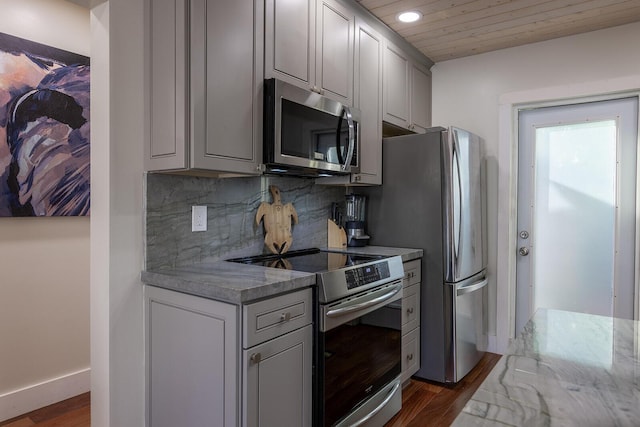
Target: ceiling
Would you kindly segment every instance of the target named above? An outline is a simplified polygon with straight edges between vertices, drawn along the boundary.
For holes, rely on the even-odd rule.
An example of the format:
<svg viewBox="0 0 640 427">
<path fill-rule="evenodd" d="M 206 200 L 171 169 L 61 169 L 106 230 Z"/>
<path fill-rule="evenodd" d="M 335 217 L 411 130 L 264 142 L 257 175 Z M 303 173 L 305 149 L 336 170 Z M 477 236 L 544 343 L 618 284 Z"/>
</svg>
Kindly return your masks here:
<svg viewBox="0 0 640 427">
<path fill-rule="evenodd" d="M 640 1 L 636 0 L 356 0 L 434 62 L 438 62 L 496 50 L 640 21 Z M 397 13 L 415 9 L 423 14 L 423 18 L 415 23 L 402 23 L 396 20 Z"/>
</svg>

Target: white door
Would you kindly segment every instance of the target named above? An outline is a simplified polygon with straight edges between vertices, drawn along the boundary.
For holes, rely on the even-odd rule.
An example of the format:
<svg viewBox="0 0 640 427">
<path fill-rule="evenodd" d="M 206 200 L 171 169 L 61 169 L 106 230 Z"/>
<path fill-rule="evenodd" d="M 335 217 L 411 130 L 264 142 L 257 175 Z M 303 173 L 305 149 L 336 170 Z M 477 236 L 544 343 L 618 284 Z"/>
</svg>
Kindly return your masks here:
<svg viewBox="0 0 640 427">
<path fill-rule="evenodd" d="M 619 99 L 519 111 L 518 206 L 518 246 L 516 296 L 516 335 L 538 308 L 542 307 L 633 319 L 635 282 L 636 200 L 636 179 L 638 128 L 638 97 Z"/>
</svg>

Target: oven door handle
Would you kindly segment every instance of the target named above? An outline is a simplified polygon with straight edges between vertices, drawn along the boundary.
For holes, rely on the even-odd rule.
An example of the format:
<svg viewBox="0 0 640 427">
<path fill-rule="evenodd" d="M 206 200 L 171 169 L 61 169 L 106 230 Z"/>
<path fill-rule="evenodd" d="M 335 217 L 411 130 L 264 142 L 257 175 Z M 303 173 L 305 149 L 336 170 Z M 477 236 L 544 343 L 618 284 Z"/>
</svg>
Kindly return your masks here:
<svg viewBox="0 0 640 427">
<path fill-rule="evenodd" d="M 366 422 L 374 416 L 387 405 L 397 391 L 400 386 L 400 382 L 398 381 L 389 392 L 383 401 L 374 409 L 368 414 L 364 417 L 354 423 L 349 426 L 351 427 L 356 427 L 360 426 Z"/>
<path fill-rule="evenodd" d="M 337 317 L 349 313 L 356 311 L 362 310 L 380 303 L 385 301 L 391 298 L 399 292 L 402 288 L 402 283 L 399 283 L 389 292 L 382 295 L 366 301 L 346 307 L 333 309 L 326 312 L 326 317 Z"/>
</svg>

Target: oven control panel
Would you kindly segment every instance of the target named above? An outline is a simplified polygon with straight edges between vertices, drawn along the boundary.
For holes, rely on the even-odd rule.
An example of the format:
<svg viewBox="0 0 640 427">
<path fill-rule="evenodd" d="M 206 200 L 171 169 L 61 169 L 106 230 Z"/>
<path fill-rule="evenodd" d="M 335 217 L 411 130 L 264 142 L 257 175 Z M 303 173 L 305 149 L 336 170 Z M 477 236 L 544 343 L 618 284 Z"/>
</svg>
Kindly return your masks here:
<svg viewBox="0 0 640 427">
<path fill-rule="evenodd" d="M 364 266 L 351 269 L 345 271 L 345 277 L 348 289 L 352 289 L 389 278 L 390 276 L 389 265 L 385 260 L 374 264 L 368 264 Z"/>
</svg>

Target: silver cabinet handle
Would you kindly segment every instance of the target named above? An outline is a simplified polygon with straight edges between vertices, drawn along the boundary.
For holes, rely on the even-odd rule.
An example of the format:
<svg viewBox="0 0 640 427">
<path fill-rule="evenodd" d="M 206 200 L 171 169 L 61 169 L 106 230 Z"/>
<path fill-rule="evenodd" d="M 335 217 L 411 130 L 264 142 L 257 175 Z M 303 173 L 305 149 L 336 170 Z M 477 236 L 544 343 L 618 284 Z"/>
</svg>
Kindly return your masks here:
<svg viewBox="0 0 640 427">
<path fill-rule="evenodd" d="M 291 313 L 289 312 L 285 312 L 287 313 L 282 313 L 280 319 L 281 322 L 285 322 L 290 321 L 291 317 Z"/>
<path fill-rule="evenodd" d="M 261 362 L 261 353 L 252 353 L 250 357 L 250 361 L 255 364 L 257 364 Z"/>
<path fill-rule="evenodd" d="M 414 310 L 414 309 L 415 308 L 411 307 L 407 309 L 408 314 L 413 314 Z"/>
<path fill-rule="evenodd" d="M 407 360 L 411 361 L 412 359 L 413 361 L 413 353 L 411 353 L 407 355 Z"/>
</svg>

